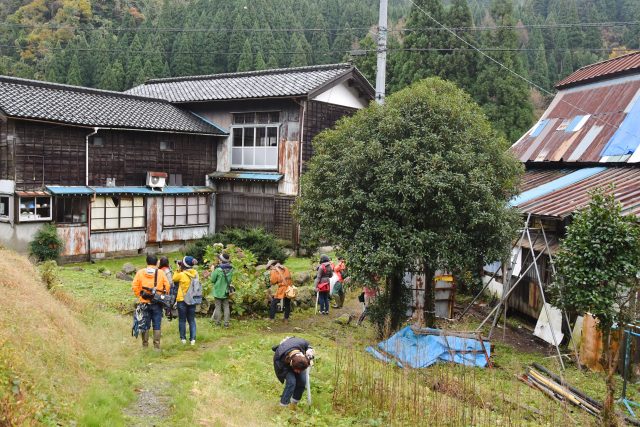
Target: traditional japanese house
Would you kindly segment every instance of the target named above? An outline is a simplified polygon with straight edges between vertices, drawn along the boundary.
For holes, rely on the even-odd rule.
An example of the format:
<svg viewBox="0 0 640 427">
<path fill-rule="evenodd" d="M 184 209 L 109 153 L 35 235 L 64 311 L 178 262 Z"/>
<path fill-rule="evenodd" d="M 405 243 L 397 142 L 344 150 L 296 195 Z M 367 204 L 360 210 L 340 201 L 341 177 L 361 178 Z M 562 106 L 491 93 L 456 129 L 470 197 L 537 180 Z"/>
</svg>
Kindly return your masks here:
<svg viewBox="0 0 640 427">
<path fill-rule="evenodd" d="M 207 174 L 216 169 L 218 144 L 227 137 L 227 133 L 211 123 L 166 101 L 127 94 L 0 76 L 0 244 L 23 251 L 43 223 L 53 222 L 64 242 L 63 258 L 71 259 L 137 253 L 147 248 L 160 251 L 174 248 L 213 231 L 215 211 L 211 188 L 207 186 Z"/>
<path fill-rule="evenodd" d="M 522 273 L 526 275 L 509 301 L 509 305 L 521 312 L 537 318 L 542 306 L 538 284 L 548 285 L 553 277 L 550 259 L 558 247 L 558 239 L 563 237 L 574 213 L 587 205 L 592 190 L 602 188 L 608 193 L 612 192 L 623 207 L 623 214 L 640 215 L 640 52 L 583 67 L 557 84 L 558 93 L 539 121 L 511 147 L 512 153 L 522 161 L 526 168 L 521 194 L 511 202 L 526 216 L 531 215 L 532 240 L 524 239 L 515 249 L 515 262 L 511 283 L 515 282 Z M 534 268 L 524 273 L 536 255 L 541 255 L 537 263 L 541 271 L 539 280 Z M 545 229 L 548 245 L 541 233 L 541 226 Z"/>
<path fill-rule="evenodd" d="M 126 93 L 165 100 L 221 127 L 229 136 L 217 146 L 217 167 L 212 168 L 209 175 L 210 184 L 216 194 L 216 229 L 240 226 L 260 226 L 289 241 L 296 242 L 298 238 L 297 227 L 291 217 L 291 205 L 300 191 L 299 179 L 313 153 L 312 139 L 320 132 L 334 125 L 337 120 L 366 106 L 374 98 L 374 89 L 356 68 L 348 63 L 316 66 L 153 80 L 131 89 Z"/>
</svg>

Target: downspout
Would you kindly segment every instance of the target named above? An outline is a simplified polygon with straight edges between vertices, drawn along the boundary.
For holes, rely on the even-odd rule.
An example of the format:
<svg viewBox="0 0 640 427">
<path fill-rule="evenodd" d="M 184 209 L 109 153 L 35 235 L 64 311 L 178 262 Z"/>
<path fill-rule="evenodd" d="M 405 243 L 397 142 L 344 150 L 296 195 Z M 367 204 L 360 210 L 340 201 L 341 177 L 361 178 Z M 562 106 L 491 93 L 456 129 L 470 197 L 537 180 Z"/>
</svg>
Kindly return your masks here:
<svg viewBox="0 0 640 427">
<path fill-rule="evenodd" d="M 302 196 L 301 195 L 301 183 L 303 168 L 302 170 L 303 162 L 304 138 L 304 129 L 307 101 L 303 99 L 301 106 L 302 111 L 301 115 L 300 132 L 300 146 L 299 165 L 298 188 L 298 197 Z M 296 243 L 297 253 L 300 249 L 300 240 L 301 228 L 298 222 L 297 227 Z"/>
<path fill-rule="evenodd" d="M 87 208 L 87 257 L 89 262 L 91 262 L 91 206 L 95 198 L 95 191 L 92 197 L 91 197 L 89 205 Z M 94 135 L 98 134 L 99 128 L 94 126 L 94 131 L 86 136 L 85 141 L 86 142 L 85 151 L 86 155 L 85 156 L 85 184 L 88 188 L 89 184 L 89 138 Z"/>
</svg>

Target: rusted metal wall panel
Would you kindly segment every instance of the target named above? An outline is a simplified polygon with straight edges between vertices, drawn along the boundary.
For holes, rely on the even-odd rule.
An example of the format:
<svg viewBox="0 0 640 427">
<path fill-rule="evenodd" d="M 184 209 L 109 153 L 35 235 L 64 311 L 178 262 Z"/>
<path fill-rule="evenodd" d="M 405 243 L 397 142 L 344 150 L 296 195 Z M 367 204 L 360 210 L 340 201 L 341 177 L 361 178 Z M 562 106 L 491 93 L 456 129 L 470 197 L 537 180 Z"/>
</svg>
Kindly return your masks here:
<svg viewBox="0 0 640 427">
<path fill-rule="evenodd" d="M 60 255 L 64 257 L 83 255 L 87 254 L 88 246 L 88 225 L 57 225 L 57 232 L 64 243 L 64 247 Z"/>
<path fill-rule="evenodd" d="M 147 239 L 149 243 L 154 243 L 162 239 L 160 236 L 162 220 L 162 202 L 161 197 L 147 197 L 146 200 L 147 211 L 146 209 L 147 221 Z"/>
<path fill-rule="evenodd" d="M 281 141 L 279 145 L 278 164 L 278 172 L 283 174 L 283 178 L 279 183 L 278 189 L 279 193 L 287 195 L 297 195 L 298 192 L 299 178 L 300 142 L 296 140 L 289 140 L 285 141 Z"/>
<path fill-rule="evenodd" d="M 91 238 L 91 253 L 94 254 L 116 252 L 123 252 L 141 250 L 146 247 L 146 233 L 143 229 L 136 231 L 125 231 L 96 233 L 92 233 Z"/>
<path fill-rule="evenodd" d="M 520 187 L 520 191 L 523 192 L 542 185 L 573 172 L 576 169 L 542 169 L 540 170 L 527 170 L 522 180 Z"/>
<path fill-rule="evenodd" d="M 181 242 L 199 239 L 203 237 L 208 234 L 208 225 L 203 226 L 184 227 L 176 228 L 163 228 L 161 235 L 161 243 L 176 242 Z"/>
</svg>

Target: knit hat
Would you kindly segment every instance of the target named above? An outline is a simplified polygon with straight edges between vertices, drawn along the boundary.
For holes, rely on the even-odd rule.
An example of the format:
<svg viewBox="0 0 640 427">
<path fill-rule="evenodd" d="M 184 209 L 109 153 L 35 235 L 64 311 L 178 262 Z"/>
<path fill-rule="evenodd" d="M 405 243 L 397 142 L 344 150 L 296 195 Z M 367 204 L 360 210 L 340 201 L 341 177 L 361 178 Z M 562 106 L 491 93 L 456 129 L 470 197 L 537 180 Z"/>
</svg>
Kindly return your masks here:
<svg viewBox="0 0 640 427">
<path fill-rule="evenodd" d="M 182 261 L 182 262 L 186 269 L 187 268 L 192 268 L 197 264 L 197 260 L 193 257 L 191 256 L 185 256 Z"/>
<path fill-rule="evenodd" d="M 222 262 L 224 263 L 228 263 L 230 261 L 230 257 L 229 255 L 225 253 L 222 253 L 218 255 L 218 259 Z"/>
<path fill-rule="evenodd" d="M 330 259 L 326 254 L 322 254 L 320 257 L 320 262 L 322 263 L 329 262 L 330 260 Z"/>
<path fill-rule="evenodd" d="M 276 260 L 269 260 L 266 265 L 266 269 L 268 269 L 276 265 L 279 262 Z"/>
</svg>

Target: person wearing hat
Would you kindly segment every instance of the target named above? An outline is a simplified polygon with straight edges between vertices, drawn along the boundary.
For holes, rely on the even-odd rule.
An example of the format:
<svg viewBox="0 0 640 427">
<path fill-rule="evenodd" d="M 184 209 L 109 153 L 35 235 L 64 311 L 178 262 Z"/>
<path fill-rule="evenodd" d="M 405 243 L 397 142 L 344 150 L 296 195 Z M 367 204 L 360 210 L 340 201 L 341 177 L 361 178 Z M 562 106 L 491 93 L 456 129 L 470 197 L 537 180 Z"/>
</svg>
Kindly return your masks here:
<svg viewBox="0 0 640 427">
<path fill-rule="evenodd" d="M 224 309 L 224 326 L 229 328 L 230 316 L 229 299 L 230 291 L 233 275 L 233 269 L 230 263 L 230 255 L 223 253 L 218 256 L 219 263 L 214 269 L 211 275 L 211 281 L 213 285 L 209 296 L 214 298 L 215 307 L 212 319 L 219 327 L 221 322 L 222 312 Z"/>
<path fill-rule="evenodd" d="M 268 286 L 277 285 L 276 293 L 271 297 L 270 306 L 269 317 L 272 322 L 275 318 L 278 303 L 282 302 L 284 314 L 284 322 L 288 324 L 288 321 L 291 309 L 291 300 L 286 296 L 286 292 L 289 286 L 293 284 L 290 271 L 276 260 L 271 260 L 267 263 L 266 268 L 269 273 L 269 279 L 267 283 Z"/>
<path fill-rule="evenodd" d="M 330 280 L 333 274 L 333 267 L 329 257 L 323 254 L 320 258 L 320 264 L 318 267 L 316 277 L 314 283 L 315 289 L 318 294 L 318 300 L 320 308 L 320 313 L 325 315 L 329 314 L 329 304 L 330 284 Z"/>
<path fill-rule="evenodd" d="M 196 308 L 196 304 L 187 304 L 185 301 L 185 296 L 191 284 L 192 279 L 197 278 L 198 274 L 194 267 L 198 262 L 193 256 L 185 256 L 180 264 L 178 262 L 179 271 L 173 275 L 173 281 L 177 287 L 177 291 L 176 300 L 178 312 L 178 323 L 180 339 L 183 344 L 186 344 L 186 323 L 189 324 L 190 345 L 195 345 L 196 335 L 196 323 L 195 318 Z"/>
<path fill-rule="evenodd" d="M 166 295 L 170 293 L 170 285 L 164 273 L 158 271 L 157 266 L 157 256 L 149 254 L 146 258 L 147 267 L 138 271 L 137 272 L 132 282 L 132 289 L 140 304 L 144 305 L 144 321 L 140 327 L 142 338 L 142 347 L 148 347 L 149 339 L 149 329 L 153 328 L 153 345 L 155 349 L 160 350 L 161 328 L 161 322 L 163 314 L 163 310 L 161 304 L 152 301 L 154 291 Z"/>
</svg>

